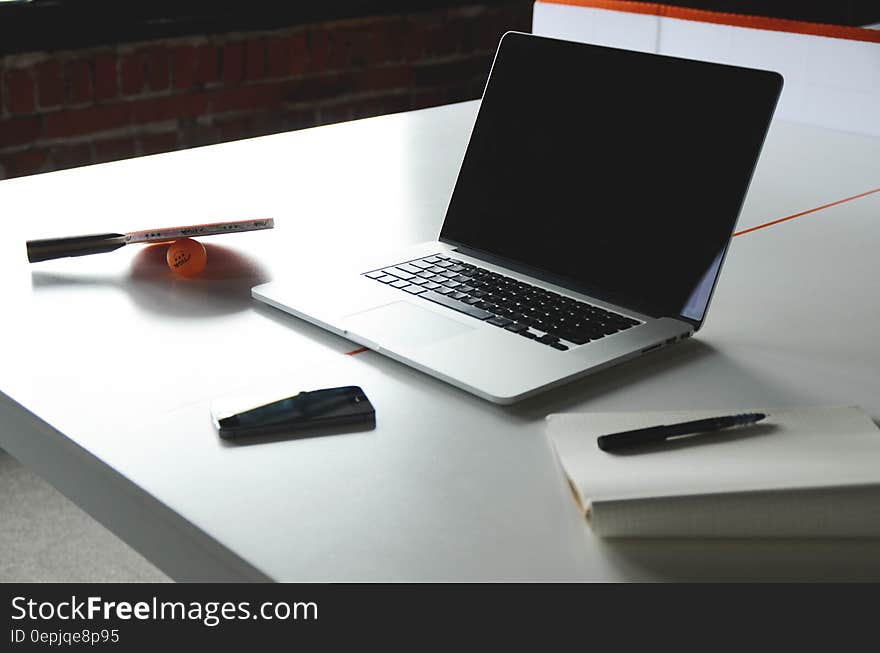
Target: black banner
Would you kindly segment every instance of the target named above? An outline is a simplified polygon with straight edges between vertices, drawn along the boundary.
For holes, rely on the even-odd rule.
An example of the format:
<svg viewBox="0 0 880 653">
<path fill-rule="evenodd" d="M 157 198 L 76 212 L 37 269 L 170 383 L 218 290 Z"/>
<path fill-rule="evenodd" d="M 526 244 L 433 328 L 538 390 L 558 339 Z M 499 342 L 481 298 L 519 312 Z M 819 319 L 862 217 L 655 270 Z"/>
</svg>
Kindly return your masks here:
<svg viewBox="0 0 880 653">
<path fill-rule="evenodd" d="M 474 636 L 489 637 L 493 642 L 523 643 L 532 639 L 545 642 L 612 641 L 618 646 L 698 641 L 708 629 L 727 642 L 755 643 L 755 635 L 783 634 L 789 643 L 800 637 L 832 645 L 837 637 L 856 642 L 860 627 L 870 633 L 877 593 L 876 585 L 688 585 L 482 584 L 466 585 L 344 584 L 234 585 L 230 584 L 64 585 L 3 585 L 0 614 L 6 631 L 0 634 L 0 650 L 88 649 L 131 650 L 151 646 L 222 646 L 221 650 L 275 642 L 321 645 L 403 643 L 415 648 L 441 644 L 465 644 Z"/>
</svg>

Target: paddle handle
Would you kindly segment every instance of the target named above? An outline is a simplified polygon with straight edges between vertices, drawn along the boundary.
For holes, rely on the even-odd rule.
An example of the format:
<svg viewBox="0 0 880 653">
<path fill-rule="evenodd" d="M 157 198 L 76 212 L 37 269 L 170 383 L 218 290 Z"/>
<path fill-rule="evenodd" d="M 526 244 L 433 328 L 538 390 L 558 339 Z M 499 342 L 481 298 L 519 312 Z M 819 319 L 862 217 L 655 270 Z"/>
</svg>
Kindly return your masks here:
<svg viewBox="0 0 880 653">
<path fill-rule="evenodd" d="M 126 244 L 126 235 L 117 233 L 98 234 L 60 238 L 30 240 L 26 242 L 28 259 L 31 263 L 59 258 L 81 256 L 109 252 L 120 248 Z"/>
</svg>

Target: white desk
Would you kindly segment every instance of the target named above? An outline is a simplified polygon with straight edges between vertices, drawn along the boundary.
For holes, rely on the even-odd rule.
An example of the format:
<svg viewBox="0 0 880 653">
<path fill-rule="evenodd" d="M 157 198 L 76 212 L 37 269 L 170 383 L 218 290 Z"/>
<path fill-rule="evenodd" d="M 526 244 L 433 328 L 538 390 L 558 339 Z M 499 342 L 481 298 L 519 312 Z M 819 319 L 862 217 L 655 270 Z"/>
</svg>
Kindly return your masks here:
<svg viewBox="0 0 880 653">
<path fill-rule="evenodd" d="M 249 286 L 285 274 L 292 261 L 318 259 L 328 248 L 396 247 L 436 236 L 473 121 L 475 102 L 15 180 L 0 183 L 6 234 L 0 243 L 4 304 L 0 333 L 4 348 L 0 373 L 0 444 L 176 579 L 272 579 L 290 581 L 395 580 L 648 580 L 714 578 L 801 579 L 880 578 L 880 542 L 601 541 L 590 533 L 574 507 L 543 433 L 543 415 L 556 411 L 853 403 L 880 417 L 880 368 L 877 242 L 880 232 L 880 193 L 735 239 L 704 330 L 691 341 L 507 409 L 493 406 L 370 352 L 344 358 L 352 344 L 250 301 Z M 227 446 L 216 437 L 206 414 L 212 398 L 264 384 L 297 390 L 302 378 L 319 381 L 345 363 L 380 411 L 376 432 L 239 447 Z M 769 140 L 739 227 L 746 227 L 880 186 L 880 139 L 777 123 Z M 24 253 L 25 239 L 258 215 L 276 217 L 277 230 L 213 239 L 208 279 L 173 280 L 155 251 L 127 248 L 105 255 L 28 265 Z"/>
</svg>

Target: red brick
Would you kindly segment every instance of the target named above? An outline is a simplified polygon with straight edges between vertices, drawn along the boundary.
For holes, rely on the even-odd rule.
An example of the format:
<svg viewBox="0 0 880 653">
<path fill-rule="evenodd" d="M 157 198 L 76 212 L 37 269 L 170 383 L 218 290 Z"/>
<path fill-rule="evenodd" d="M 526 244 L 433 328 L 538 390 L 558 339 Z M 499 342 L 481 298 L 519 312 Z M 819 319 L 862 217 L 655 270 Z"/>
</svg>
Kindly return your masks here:
<svg viewBox="0 0 880 653">
<path fill-rule="evenodd" d="M 439 89 L 429 89 L 414 94 L 413 98 L 412 109 L 418 109 L 432 107 L 444 104 L 445 102 L 445 93 Z"/>
<path fill-rule="evenodd" d="M 442 27 L 447 17 L 447 12 L 441 11 L 432 11 L 428 12 L 422 12 L 409 15 L 407 19 L 408 24 L 415 30 L 424 31 L 428 31 Z"/>
<path fill-rule="evenodd" d="M 370 98 L 368 99 L 359 101 L 351 105 L 351 111 L 352 117 L 356 119 L 388 114 L 403 111 L 412 108 L 408 95 L 395 94 Z"/>
<path fill-rule="evenodd" d="M 308 69 L 309 72 L 324 72 L 328 69 L 329 39 L 327 31 L 323 30 L 317 30 L 309 32 L 309 53 L 310 57 Z"/>
<path fill-rule="evenodd" d="M 173 54 L 174 82 L 175 88 L 180 89 L 189 89 L 194 84 L 195 70 L 195 51 L 193 47 L 186 46 L 175 48 Z"/>
<path fill-rule="evenodd" d="M 56 145 L 51 147 L 50 152 L 50 161 L 52 169 L 62 169 L 88 165 L 95 162 L 90 143 L 80 143 L 72 145 Z"/>
<path fill-rule="evenodd" d="M 43 167 L 46 161 L 46 152 L 42 150 L 29 150 L 17 154 L 12 157 L 12 171 L 14 175 L 19 176 L 33 174 L 43 171 Z"/>
<path fill-rule="evenodd" d="M 290 64 L 290 39 L 270 39 L 266 45 L 267 62 L 266 73 L 268 77 L 274 78 L 286 76 L 289 72 Z"/>
<path fill-rule="evenodd" d="M 98 162 L 110 161 L 128 158 L 135 156 L 136 150 L 136 144 L 133 138 L 127 137 L 98 141 L 94 143 L 95 153 L 95 157 Z"/>
<path fill-rule="evenodd" d="M 401 35 L 403 54 L 405 61 L 419 61 L 425 57 L 427 50 L 427 45 L 428 35 L 427 31 L 420 27 L 412 24 L 408 24 L 403 29 Z"/>
<path fill-rule="evenodd" d="M 168 89 L 170 77 L 168 54 L 166 50 L 160 47 L 150 49 L 147 55 L 148 82 L 151 91 L 162 91 Z"/>
<path fill-rule="evenodd" d="M 42 108 L 60 106 L 63 101 L 64 90 L 61 72 L 61 64 L 56 60 L 52 60 L 37 65 L 38 94 L 39 106 Z"/>
<path fill-rule="evenodd" d="M 361 91 L 366 91 L 392 89 L 403 89 L 409 87 L 412 81 L 412 70 L 410 66 L 405 65 L 403 66 L 398 66 L 378 68 L 370 68 L 358 74 L 357 79 L 357 89 Z"/>
<path fill-rule="evenodd" d="M 285 100 L 290 93 L 290 84 L 261 84 L 259 85 L 247 86 L 216 91 L 212 96 L 211 109 L 213 113 L 222 113 L 247 110 L 276 108 Z"/>
<path fill-rule="evenodd" d="M 350 52 L 352 36 L 352 30 L 338 28 L 332 31 L 331 35 L 327 61 L 327 70 L 341 70 L 349 67 L 350 63 Z"/>
<path fill-rule="evenodd" d="M 266 73 L 266 50 L 264 41 L 261 39 L 249 39 L 246 44 L 246 49 L 245 58 L 246 62 L 245 73 L 245 78 L 250 81 L 256 81 L 264 78 Z"/>
<path fill-rule="evenodd" d="M 34 115 L 27 117 L 22 117 L 8 118 L 0 121 L 0 148 L 12 147 L 21 145 L 32 142 L 38 139 L 40 135 L 41 129 L 40 119 Z"/>
<path fill-rule="evenodd" d="M 8 106 L 11 113 L 27 114 L 35 112 L 35 95 L 34 82 L 30 71 L 21 69 L 16 70 L 10 70 L 6 72 L 6 86 L 8 93 Z"/>
<path fill-rule="evenodd" d="M 255 114 L 254 128 L 253 133 L 256 135 L 264 135 L 276 133 L 284 130 L 283 122 L 281 117 L 276 110 L 266 111 Z"/>
<path fill-rule="evenodd" d="M 199 83 L 208 84 L 215 82 L 219 80 L 219 52 L 216 47 L 209 45 L 203 45 L 198 48 L 198 57 L 197 74 L 196 78 Z"/>
<path fill-rule="evenodd" d="M 343 105 L 335 105 L 328 107 L 321 107 L 319 111 L 320 113 L 320 124 L 331 124 L 350 120 L 352 116 L 350 107 Z"/>
<path fill-rule="evenodd" d="M 244 46 L 240 43 L 233 43 L 225 46 L 223 50 L 223 72 L 222 76 L 224 83 L 231 84 L 237 83 L 241 81 L 243 77 L 244 67 Z"/>
<path fill-rule="evenodd" d="M 145 154 L 153 154 L 172 151 L 177 149 L 178 145 L 178 136 L 177 132 L 164 132 L 166 133 L 145 134 L 140 137 L 141 150 Z"/>
<path fill-rule="evenodd" d="M 373 50 L 371 42 L 373 38 L 372 30 L 363 27 L 362 29 L 354 30 L 349 33 L 348 46 L 348 60 L 352 67 L 361 67 L 371 62 L 371 57 Z"/>
<path fill-rule="evenodd" d="M 494 36 L 491 29 L 492 21 L 491 15 L 484 13 L 469 20 L 465 23 L 462 35 L 462 40 L 461 47 L 463 52 L 494 51 L 498 42 L 493 42 Z"/>
<path fill-rule="evenodd" d="M 253 117 L 249 115 L 230 118 L 225 118 L 215 121 L 215 125 L 224 140 L 231 140 L 245 138 L 254 135 Z"/>
<path fill-rule="evenodd" d="M 466 83 L 479 76 L 487 76 L 492 56 L 487 54 L 474 56 L 468 58 L 438 63 L 421 64 L 413 67 L 414 80 L 415 86 L 445 85 Z"/>
<path fill-rule="evenodd" d="M 312 127 L 318 124 L 314 109 L 297 109 L 286 111 L 282 113 L 282 125 L 285 130 L 294 130 Z"/>
<path fill-rule="evenodd" d="M 205 125 L 197 124 L 183 129 L 182 138 L 183 143 L 189 146 L 199 146 L 217 143 L 222 141 L 223 139 L 220 129 L 214 125 Z"/>
<path fill-rule="evenodd" d="M 80 60 L 69 63 L 67 70 L 67 76 L 69 80 L 68 93 L 68 102 L 71 104 L 81 104 L 93 101 L 93 90 L 90 67 L 88 63 Z"/>
<path fill-rule="evenodd" d="M 368 60 L 373 63 L 397 62 L 402 58 L 403 46 L 403 20 L 396 19 L 376 24 L 370 34 Z"/>
<path fill-rule="evenodd" d="M 427 54 L 437 56 L 448 56 L 459 52 L 460 46 L 463 39 L 464 29 L 463 21 L 453 21 L 446 24 L 439 29 L 432 30 L 428 35 L 427 44 L 428 51 Z"/>
<path fill-rule="evenodd" d="M 84 134 L 88 134 L 121 127 L 129 123 L 131 107 L 126 104 L 113 105 L 97 106 L 51 113 L 45 116 L 45 124 L 46 136 L 50 138 L 58 138 Z"/>
<path fill-rule="evenodd" d="M 204 114 L 207 108 L 208 94 L 204 93 L 195 93 L 191 94 L 141 100 L 131 104 L 132 115 L 134 123 L 146 123 L 167 121 L 181 117 L 194 117 Z"/>
<path fill-rule="evenodd" d="M 145 78 L 146 55 L 143 53 L 134 53 L 123 56 L 120 61 L 122 90 L 123 95 L 132 95 L 141 93 L 143 90 Z"/>
<path fill-rule="evenodd" d="M 300 81 L 295 88 L 289 99 L 300 102 L 332 98 L 353 92 L 356 88 L 356 76 L 351 73 L 341 73 L 334 75 L 326 75 L 318 77 L 311 77 Z"/>
<path fill-rule="evenodd" d="M 289 38 L 289 73 L 292 75 L 300 75 L 304 73 L 308 70 L 309 62 L 309 52 L 305 34 L 298 34 Z"/>
<path fill-rule="evenodd" d="M 97 101 L 112 99 L 116 97 L 118 92 L 116 61 L 116 56 L 112 53 L 101 53 L 95 56 L 95 97 Z"/>
</svg>

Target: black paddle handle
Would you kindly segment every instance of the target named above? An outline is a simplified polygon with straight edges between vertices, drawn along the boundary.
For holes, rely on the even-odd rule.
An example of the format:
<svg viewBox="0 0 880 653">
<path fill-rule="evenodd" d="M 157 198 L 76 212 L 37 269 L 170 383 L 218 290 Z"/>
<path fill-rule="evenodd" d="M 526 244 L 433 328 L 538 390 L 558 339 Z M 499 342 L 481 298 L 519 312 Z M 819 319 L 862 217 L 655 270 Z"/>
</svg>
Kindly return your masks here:
<svg viewBox="0 0 880 653">
<path fill-rule="evenodd" d="M 120 248 L 126 244 L 125 235 L 116 233 L 105 233 L 72 237 L 30 240 L 26 242 L 28 259 L 31 263 L 65 257 L 81 256 L 109 252 Z"/>
</svg>

